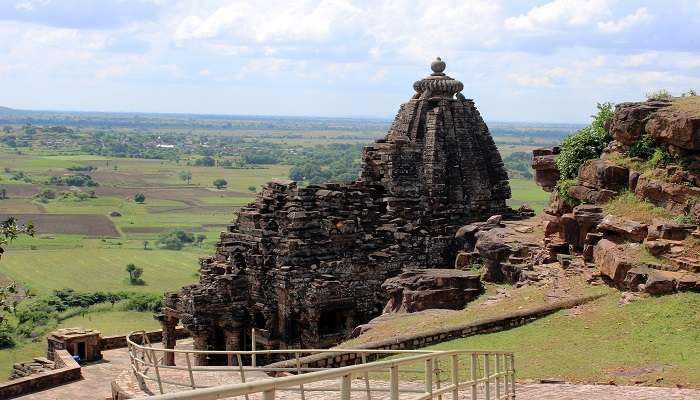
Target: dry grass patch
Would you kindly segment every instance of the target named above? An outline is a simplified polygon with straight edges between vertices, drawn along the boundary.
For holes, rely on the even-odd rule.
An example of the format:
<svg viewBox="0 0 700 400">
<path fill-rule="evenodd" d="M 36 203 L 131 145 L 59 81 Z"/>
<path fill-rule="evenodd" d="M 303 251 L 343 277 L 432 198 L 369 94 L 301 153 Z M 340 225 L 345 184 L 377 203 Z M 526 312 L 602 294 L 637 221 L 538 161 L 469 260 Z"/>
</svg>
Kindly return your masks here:
<svg viewBox="0 0 700 400">
<path fill-rule="evenodd" d="M 693 116 L 700 116 L 700 96 L 687 96 L 683 97 L 677 97 L 673 99 L 673 104 L 675 108 L 682 110 L 689 113 Z"/>
<path fill-rule="evenodd" d="M 644 223 L 651 224 L 654 219 L 658 218 L 665 219 L 670 221 L 675 215 L 667 210 L 663 208 L 656 206 L 650 202 L 639 198 L 632 193 L 628 192 L 624 192 L 602 206 L 605 213 L 614 215 Z"/>
</svg>

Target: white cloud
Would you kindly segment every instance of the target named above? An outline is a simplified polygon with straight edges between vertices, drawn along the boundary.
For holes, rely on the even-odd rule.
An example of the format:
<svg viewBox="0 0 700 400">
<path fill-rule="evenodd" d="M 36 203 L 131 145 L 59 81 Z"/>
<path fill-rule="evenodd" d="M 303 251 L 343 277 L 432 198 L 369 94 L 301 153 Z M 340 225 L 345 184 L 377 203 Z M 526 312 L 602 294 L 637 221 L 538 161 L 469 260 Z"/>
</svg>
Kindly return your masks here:
<svg viewBox="0 0 700 400">
<path fill-rule="evenodd" d="M 641 7 L 632 14 L 627 15 L 617 20 L 613 20 L 604 22 L 598 22 L 597 25 L 599 31 L 606 33 L 618 33 L 626 30 L 632 27 L 648 21 L 652 19 L 652 17 L 645 7 Z"/>
<path fill-rule="evenodd" d="M 625 57 L 622 61 L 622 65 L 627 66 L 633 67 L 637 67 L 650 64 L 655 61 L 659 58 L 659 52 L 644 52 L 630 55 Z"/>
<path fill-rule="evenodd" d="M 608 0 L 555 0 L 543 5 L 532 8 L 525 14 L 514 17 L 507 18 L 504 23 L 505 29 L 516 31 L 533 31 L 546 30 L 566 26 L 582 26 L 609 15 L 610 9 Z"/>
</svg>

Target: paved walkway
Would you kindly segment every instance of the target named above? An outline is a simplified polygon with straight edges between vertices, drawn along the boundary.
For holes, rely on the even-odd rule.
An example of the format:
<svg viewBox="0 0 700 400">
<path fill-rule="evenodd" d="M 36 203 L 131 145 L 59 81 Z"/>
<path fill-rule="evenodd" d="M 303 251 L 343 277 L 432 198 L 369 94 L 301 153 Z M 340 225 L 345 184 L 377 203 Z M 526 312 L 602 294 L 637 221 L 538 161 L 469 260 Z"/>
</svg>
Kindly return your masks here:
<svg viewBox="0 0 700 400">
<path fill-rule="evenodd" d="M 700 400 L 700 390 L 633 386 L 587 385 L 555 384 L 521 384 L 516 387 L 517 399 L 528 400 Z M 87 365 L 81 369 L 84 379 L 51 389 L 17 398 L 24 400 L 98 400 L 111 399 L 111 381 L 116 379 L 123 383 L 132 380 L 132 375 L 128 373 L 128 358 L 126 349 L 116 349 L 103 352 L 104 361 Z M 339 393 L 318 392 L 307 392 L 305 398 L 311 400 L 336 399 Z M 281 400 L 300 399 L 300 394 L 291 392 L 279 392 L 277 398 Z M 364 391 L 353 392 L 352 399 L 363 400 L 367 398 Z M 382 400 L 389 397 L 384 393 L 372 393 L 372 400 Z M 229 373 L 228 379 L 218 382 L 205 382 L 209 384 L 233 383 Z M 364 381 L 358 380 L 353 383 L 354 387 L 364 389 Z M 372 387 L 382 387 L 386 382 L 372 381 Z M 468 399 L 468 396 L 460 394 L 460 399 Z M 260 399 L 255 396 L 250 396 L 250 400 Z M 266 378 L 255 376 L 252 380 Z M 188 347 L 189 343 L 178 343 Z M 336 386 L 338 382 L 327 382 Z M 452 398 L 444 395 L 443 399 Z M 315 385 L 307 385 L 308 389 Z"/>
</svg>

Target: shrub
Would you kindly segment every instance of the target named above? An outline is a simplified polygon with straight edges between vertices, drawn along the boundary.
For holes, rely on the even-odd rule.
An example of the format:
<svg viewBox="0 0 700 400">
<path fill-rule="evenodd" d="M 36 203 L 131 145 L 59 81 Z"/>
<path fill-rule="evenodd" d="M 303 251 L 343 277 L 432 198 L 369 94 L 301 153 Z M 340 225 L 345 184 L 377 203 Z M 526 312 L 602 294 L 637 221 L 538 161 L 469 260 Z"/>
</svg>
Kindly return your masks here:
<svg viewBox="0 0 700 400">
<path fill-rule="evenodd" d="M 145 283 L 141 277 L 143 273 L 143 268 L 139 267 L 132 263 L 126 265 L 125 270 L 128 272 L 129 276 L 128 280 L 129 284 L 134 285 L 144 285 Z"/>
<path fill-rule="evenodd" d="M 220 178 L 213 181 L 213 185 L 218 189 L 224 189 L 227 185 L 227 181 L 224 179 L 223 179 Z"/>
<path fill-rule="evenodd" d="M 256 192 L 256 187 L 254 186 L 249 186 L 248 189 L 251 192 Z"/>
<path fill-rule="evenodd" d="M 692 222 L 691 217 L 685 214 L 681 214 L 673 218 L 673 221 L 679 224 L 691 224 Z"/>
<path fill-rule="evenodd" d="M 162 306 L 162 300 L 161 296 L 152 294 L 146 294 L 138 293 L 140 294 L 133 293 L 135 294 L 130 294 L 125 303 L 124 307 L 126 310 L 130 310 L 142 312 L 159 312 Z"/>
<path fill-rule="evenodd" d="M 158 240 L 158 244 L 163 248 L 171 250 L 181 250 L 184 245 L 186 244 L 195 242 L 195 238 L 194 234 L 186 232 L 182 230 L 173 230 L 160 235 Z"/>
<path fill-rule="evenodd" d="M 45 189 L 38 193 L 35 197 L 38 201 L 44 203 L 48 203 L 48 201 L 56 198 L 56 193 L 54 190 L 50 189 Z"/>
<path fill-rule="evenodd" d="M 134 201 L 141 204 L 145 202 L 146 198 L 146 196 L 142 193 L 136 193 L 134 196 Z"/>
<path fill-rule="evenodd" d="M 573 186 L 577 184 L 577 179 L 568 179 L 566 180 L 559 180 L 556 185 L 555 188 L 561 199 L 569 206 L 573 207 L 579 204 L 580 202 L 579 200 L 571 196 L 568 192 L 569 187 Z"/>
<path fill-rule="evenodd" d="M 216 165 L 216 161 L 213 157 L 209 156 L 205 156 L 197 159 L 194 164 L 196 166 L 201 166 L 212 167 Z"/>
<path fill-rule="evenodd" d="M 603 150 L 610 142 L 612 138 L 605 127 L 607 122 L 612 118 L 613 112 L 613 103 L 599 103 L 597 105 L 598 113 L 593 116 L 593 120 L 590 126 L 581 129 L 564 139 L 561 146 L 561 151 L 556 161 L 557 168 L 560 174 L 560 180 L 567 180 L 576 177 L 579 168 L 585 160 L 599 158 Z"/>
<path fill-rule="evenodd" d="M 16 343 L 15 336 L 15 329 L 6 322 L 0 322 L 0 349 L 5 349 L 15 347 Z"/>
<path fill-rule="evenodd" d="M 636 157 L 641 158 L 645 160 L 649 160 L 654 154 L 657 149 L 657 144 L 653 137 L 647 134 L 644 134 L 632 144 L 627 154 L 631 157 Z"/>
<path fill-rule="evenodd" d="M 665 89 L 660 89 L 655 91 L 646 93 L 646 95 L 647 99 L 652 100 L 657 100 L 670 99 L 673 97 L 669 91 Z"/>
</svg>

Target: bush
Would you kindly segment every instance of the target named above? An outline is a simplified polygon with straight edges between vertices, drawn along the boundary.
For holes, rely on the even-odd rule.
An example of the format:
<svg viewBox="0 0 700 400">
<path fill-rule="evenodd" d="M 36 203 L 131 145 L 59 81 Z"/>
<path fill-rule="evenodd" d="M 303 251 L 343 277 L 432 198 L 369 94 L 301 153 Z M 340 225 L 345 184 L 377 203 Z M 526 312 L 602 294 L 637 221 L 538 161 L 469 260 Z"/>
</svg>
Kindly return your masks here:
<svg viewBox="0 0 700 400">
<path fill-rule="evenodd" d="M 627 154 L 631 157 L 637 157 L 645 160 L 649 160 L 653 155 L 657 148 L 656 140 L 651 136 L 647 134 L 644 134 L 632 144 Z"/>
<path fill-rule="evenodd" d="M 218 189 L 223 189 L 227 186 L 227 182 L 225 179 L 221 179 L 221 178 L 213 181 L 213 185 Z"/>
<path fill-rule="evenodd" d="M 212 167 L 216 165 L 216 161 L 213 157 L 209 156 L 205 156 L 197 159 L 194 164 L 196 166 L 201 166 Z"/>
<path fill-rule="evenodd" d="M 146 196 L 142 193 L 136 193 L 134 196 L 134 201 L 141 204 L 145 202 L 146 198 Z"/>
<path fill-rule="evenodd" d="M 155 313 L 160 312 L 162 305 L 162 297 L 158 295 L 151 294 L 133 293 L 135 294 L 130 294 L 124 306 L 125 310 L 129 310 L 143 312 L 153 312 Z"/>
<path fill-rule="evenodd" d="M 46 183 L 52 185 L 65 186 L 88 187 L 92 187 L 99 186 L 97 182 L 94 181 L 90 175 L 80 174 L 71 175 L 59 177 L 55 176 L 50 178 Z"/>
<path fill-rule="evenodd" d="M 613 112 L 613 103 L 599 103 L 597 105 L 598 113 L 593 116 L 593 120 L 590 126 L 581 129 L 564 139 L 561 146 L 561 150 L 556 162 L 557 168 L 560 174 L 560 179 L 565 180 L 572 179 L 576 177 L 579 168 L 585 160 L 599 158 L 603 150 L 610 142 L 613 139 L 605 127 L 607 122 L 612 118 Z"/>
<path fill-rule="evenodd" d="M 566 180 L 559 180 L 556 185 L 555 188 L 561 199 L 569 206 L 574 207 L 580 203 L 579 200 L 571 196 L 568 192 L 569 187 L 573 186 L 578 184 L 576 179 L 568 179 Z"/>
<path fill-rule="evenodd" d="M 659 90 L 651 92 L 646 93 L 646 95 L 647 99 L 652 100 L 659 100 L 670 99 L 673 97 L 669 91 L 665 89 L 659 89 Z"/>
<path fill-rule="evenodd" d="M 685 214 L 681 214 L 673 218 L 673 220 L 675 223 L 682 224 L 690 224 L 693 222 L 689 216 Z"/>
<path fill-rule="evenodd" d="M 161 234 L 158 240 L 158 244 L 163 248 L 171 250 L 180 250 L 187 244 L 195 242 L 195 238 L 194 234 L 186 232 L 182 230 L 174 230 L 169 232 Z"/>
<path fill-rule="evenodd" d="M 48 203 L 48 201 L 56 198 L 56 193 L 54 190 L 50 189 L 45 189 L 38 193 L 35 197 L 38 201 L 44 203 Z"/>
<path fill-rule="evenodd" d="M 16 344 L 15 335 L 16 334 L 14 328 L 5 322 L 0 322 L 0 349 L 5 349 L 15 347 Z"/>
</svg>

